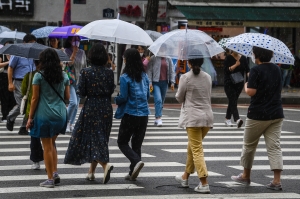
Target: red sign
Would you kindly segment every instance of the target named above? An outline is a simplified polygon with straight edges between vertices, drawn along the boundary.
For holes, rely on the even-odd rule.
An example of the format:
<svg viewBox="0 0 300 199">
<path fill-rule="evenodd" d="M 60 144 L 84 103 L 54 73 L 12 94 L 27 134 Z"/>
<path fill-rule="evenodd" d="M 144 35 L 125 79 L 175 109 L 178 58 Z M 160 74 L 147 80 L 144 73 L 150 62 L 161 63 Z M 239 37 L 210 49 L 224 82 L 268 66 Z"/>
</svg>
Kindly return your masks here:
<svg viewBox="0 0 300 199">
<path fill-rule="evenodd" d="M 202 31 L 211 32 L 222 32 L 223 28 L 219 28 L 209 27 L 198 27 L 197 29 Z"/>
<path fill-rule="evenodd" d="M 132 5 L 128 5 L 127 7 L 120 6 L 119 8 L 120 12 L 119 11 L 120 15 L 124 15 L 132 17 L 140 17 L 142 13 L 141 12 L 141 8 L 137 5 L 133 7 Z"/>
</svg>

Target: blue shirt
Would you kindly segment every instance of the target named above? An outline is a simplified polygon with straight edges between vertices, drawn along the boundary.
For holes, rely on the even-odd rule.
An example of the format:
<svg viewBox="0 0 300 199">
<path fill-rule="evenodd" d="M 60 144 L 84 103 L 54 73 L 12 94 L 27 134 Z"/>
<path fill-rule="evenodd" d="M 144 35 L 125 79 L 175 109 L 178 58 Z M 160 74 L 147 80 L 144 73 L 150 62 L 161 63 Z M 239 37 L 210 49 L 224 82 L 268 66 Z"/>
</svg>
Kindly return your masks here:
<svg viewBox="0 0 300 199">
<path fill-rule="evenodd" d="M 139 82 L 132 80 L 126 73 L 120 76 L 120 95 L 115 98 L 115 102 L 118 106 L 119 110 L 119 107 L 123 107 L 121 113 L 118 113 L 122 116 L 121 117 L 126 113 L 130 115 L 137 116 L 147 116 L 151 113 L 150 112 L 148 104 L 148 100 L 150 96 L 149 85 L 149 80 L 147 74 L 145 73 L 142 74 L 142 80 Z"/>
<path fill-rule="evenodd" d="M 32 71 L 35 71 L 36 69 L 35 65 L 33 61 L 33 59 L 23 58 L 24 57 L 11 56 L 9 63 L 9 67 L 13 68 L 14 69 L 13 76 L 14 79 L 23 79 L 26 74 Z"/>
</svg>

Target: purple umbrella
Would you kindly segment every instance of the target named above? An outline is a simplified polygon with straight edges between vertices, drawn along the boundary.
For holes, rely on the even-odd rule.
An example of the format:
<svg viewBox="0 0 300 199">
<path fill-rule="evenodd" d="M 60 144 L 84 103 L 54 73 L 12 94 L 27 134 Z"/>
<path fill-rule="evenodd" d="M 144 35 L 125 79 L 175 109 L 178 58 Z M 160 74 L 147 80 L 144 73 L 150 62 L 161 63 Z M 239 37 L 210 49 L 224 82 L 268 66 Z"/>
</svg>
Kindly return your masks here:
<svg viewBox="0 0 300 199">
<path fill-rule="evenodd" d="M 72 26 L 67 26 L 59 27 L 53 30 L 48 37 L 63 38 L 67 38 L 69 36 L 76 36 L 78 35 L 74 35 L 82 28 L 82 26 L 74 25 L 70 25 Z"/>
</svg>

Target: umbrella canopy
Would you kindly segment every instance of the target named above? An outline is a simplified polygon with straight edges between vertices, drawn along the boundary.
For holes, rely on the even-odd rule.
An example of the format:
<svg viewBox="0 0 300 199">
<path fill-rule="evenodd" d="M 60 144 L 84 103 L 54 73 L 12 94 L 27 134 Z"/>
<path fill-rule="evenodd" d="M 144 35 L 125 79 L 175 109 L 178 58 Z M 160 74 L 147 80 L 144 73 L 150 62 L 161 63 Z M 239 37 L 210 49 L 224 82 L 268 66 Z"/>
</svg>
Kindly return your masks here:
<svg viewBox="0 0 300 199">
<path fill-rule="evenodd" d="M 82 27 L 83 26 L 74 25 L 70 25 L 72 26 L 67 26 L 59 27 L 55 28 L 49 35 L 48 37 L 62 38 L 66 38 L 70 36 L 77 36 L 75 35 Z"/>
<path fill-rule="evenodd" d="M 27 34 L 23 32 L 13 31 L 5 31 L 1 33 L 0 34 L 0 39 L 6 39 L 4 38 L 11 39 L 18 39 L 23 40 L 23 37 Z"/>
<path fill-rule="evenodd" d="M 0 33 L 6 31 L 10 31 L 12 30 L 4 26 L 0 26 Z"/>
<path fill-rule="evenodd" d="M 36 43 L 23 43 L 21 44 L 9 44 L 0 49 L 0 54 L 7 54 L 22 57 L 26 58 L 30 58 L 38 60 L 39 58 L 40 53 L 44 50 L 51 47 L 43 45 Z M 59 50 L 55 49 L 61 61 L 70 61 L 69 57 L 61 50 Z"/>
<path fill-rule="evenodd" d="M 37 38 L 44 38 L 48 37 L 53 30 L 59 27 L 53 26 L 44 26 L 46 27 L 39 28 L 35 30 L 32 31 L 32 34 Z"/>
<path fill-rule="evenodd" d="M 153 41 L 157 40 L 161 35 L 162 37 L 162 34 L 158 32 L 150 30 L 145 30 L 145 31 L 150 37 Z"/>
<path fill-rule="evenodd" d="M 127 44 L 147 46 L 151 45 L 153 42 L 151 38 L 149 36 L 144 30 L 137 26 L 131 23 L 126 22 L 118 19 L 109 19 L 105 20 L 97 20 L 90 23 L 83 27 L 77 34 L 78 35 L 86 37 L 90 39 L 93 39 L 107 41 L 116 43 Z"/>
<path fill-rule="evenodd" d="M 226 43 L 232 38 L 222 38 L 218 43 L 225 51 L 227 47 L 226 48 Z"/>
<path fill-rule="evenodd" d="M 156 56 L 165 57 L 169 57 L 184 60 L 207 57 L 211 57 L 225 51 L 223 49 L 217 42 L 204 32 L 199 30 L 183 29 L 179 30 L 175 30 L 165 34 L 157 39 L 148 49 Z"/>
<path fill-rule="evenodd" d="M 265 34 L 257 33 L 244 33 L 232 38 L 226 44 L 227 48 L 246 56 L 250 56 L 252 54 L 252 50 L 253 46 L 259 47 L 262 48 L 273 51 L 273 57 L 271 61 L 271 62 L 275 63 L 288 64 L 294 64 L 294 58 L 288 47 L 281 41 L 275 38 Z"/>
</svg>

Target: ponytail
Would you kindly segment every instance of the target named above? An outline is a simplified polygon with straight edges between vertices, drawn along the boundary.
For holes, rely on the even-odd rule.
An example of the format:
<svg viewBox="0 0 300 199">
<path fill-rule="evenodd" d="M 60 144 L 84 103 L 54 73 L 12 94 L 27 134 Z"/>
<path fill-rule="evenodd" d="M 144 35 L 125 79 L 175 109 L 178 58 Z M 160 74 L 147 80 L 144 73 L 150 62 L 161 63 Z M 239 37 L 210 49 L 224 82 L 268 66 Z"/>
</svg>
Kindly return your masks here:
<svg viewBox="0 0 300 199">
<path fill-rule="evenodd" d="M 202 58 L 195 58 L 197 59 L 192 59 L 188 60 L 189 64 L 192 66 L 192 70 L 195 75 L 198 75 L 200 72 L 200 68 L 202 65 L 204 61 L 204 59 Z"/>
</svg>

